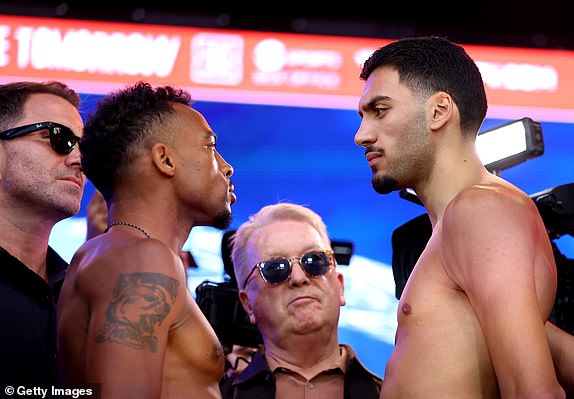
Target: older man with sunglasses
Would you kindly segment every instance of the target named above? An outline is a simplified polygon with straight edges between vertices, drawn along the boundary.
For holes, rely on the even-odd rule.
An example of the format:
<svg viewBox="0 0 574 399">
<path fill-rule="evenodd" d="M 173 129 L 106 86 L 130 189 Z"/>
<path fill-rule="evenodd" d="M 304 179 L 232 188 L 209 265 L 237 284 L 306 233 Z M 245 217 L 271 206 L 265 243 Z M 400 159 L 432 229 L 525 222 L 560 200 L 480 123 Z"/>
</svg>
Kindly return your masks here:
<svg viewBox="0 0 574 399">
<path fill-rule="evenodd" d="M 48 244 L 50 233 L 56 223 L 79 212 L 85 180 L 80 164 L 80 155 L 77 144 L 83 128 L 83 122 L 78 110 L 80 99 L 76 92 L 60 82 L 15 82 L 0 86 L 0 360 L 0 391 L 9 394 L 20 386 L 32 389 L 46 389 L 58 383 L 56 363 L 55 306 L 67 264 Z"/>
<path fill-rule="evenodd" d="M 232 260 L 239 287 L 239 297 L 252 323 L 257 325 L 264 341 L 264 349 L 256 353 L 251 363 L 242 373 L 223 382 L 221 386 L 224 399 L 261 398 L 286 398 L 378 399 L 382 379 L 367 370 L 360 362 L 349 345 L 340 345 L 338 339 L 338 323 L 340 307 L 345 305 L 343 277 L 338 271 L 326 228 L 321 218 L 309 208 L 289 203 L 280 203 L 264 207 L 239 228 L 233 238 Z"/>
</svg>

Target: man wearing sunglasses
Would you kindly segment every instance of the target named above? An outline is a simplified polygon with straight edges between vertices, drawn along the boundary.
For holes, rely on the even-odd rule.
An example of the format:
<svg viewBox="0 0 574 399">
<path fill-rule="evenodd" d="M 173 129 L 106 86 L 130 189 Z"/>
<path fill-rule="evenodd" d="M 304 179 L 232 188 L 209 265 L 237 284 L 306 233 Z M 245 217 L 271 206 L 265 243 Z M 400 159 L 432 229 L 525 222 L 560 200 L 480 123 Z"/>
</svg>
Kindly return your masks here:
<svg viewBox="0 0 574 399">
<path fill-rule="evenodd" d="M 48 388 L 57 384 L 56 351 L 55 307 L 67 264 L 48 244 L 50 233 L 56 223 L 79 212 L 85 179 L 81 171 L 80 154 L 77 145 L 84 124 L 78 110 L 80 100 L 76 92 L 60 82 L 14 82 L 0 86 L 0 392 L 9 392 L 19 386 Z"/>
<path fill-rule="evenodd" d="M 296 204 L 281 203 L 264 207 L 239 228 L 233 237 L 232 260 L 239 287 L 239 297 L 252 323 L 256 324 L 263 338 L 264 348 L 255 354 L 251 363 L 242 373 L 222 382 L 223 398 L 243 399 L 252 398 L 287 399 L 299 397 L 377 399 L 379 395 L 381 379 L 367 370 L 360 362 L 349 345 L 341 345 L 338 341 L 338 324 L 340 309 L 345 303 L 343 278 L 337 267 L 326 228 L 321 218 L 308 208 Z"/>
<path fill-rule="evenodd" d="M 227 228 L 231 219 L 231 206 L 236 199 L 230 178 L 234 170 L 216 150 L 216 137 L 203 115 L 190 106 L 190 94 L 169 86 L 154 88 L 144 82 L 138 82 L 103 98 L 87 121 L 81 143 L 82 165 L 86 175 L 107 201 L 108 225 L 106 231 L 85 242 L 76 253 L 66 275 L 58 308 L 58 346 L 64 382 L 70 388 L 85 383 L 98 383 L 102 399 L 120 398 L 220 398 L 219 383 L 224 373 L 224 354 L 216 335 L 187 288 L 187 274 L 179 253 L 194 226 L 200 225 Z"/>
</svg>

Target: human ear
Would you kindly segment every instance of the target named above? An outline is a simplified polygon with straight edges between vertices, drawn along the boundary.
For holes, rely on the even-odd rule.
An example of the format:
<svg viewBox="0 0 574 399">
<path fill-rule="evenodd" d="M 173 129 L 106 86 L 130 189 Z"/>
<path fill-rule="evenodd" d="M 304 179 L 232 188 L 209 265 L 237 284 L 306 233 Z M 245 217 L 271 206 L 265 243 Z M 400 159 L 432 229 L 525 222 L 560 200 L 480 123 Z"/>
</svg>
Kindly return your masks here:
<svg viewBox="0 0 574 399">
<path fill-rule="evenodd" d="M 251 307 L 248 302 L 248 298 L 247 294 L 244 290 L 240 290 L 238 295 L 243 307 L 249 318 L 251 324 L 255 325 L 256 323 L 256 318 Z"/>
<path fill-rule="evenodd" d="M 337 278 L 339 282 L 339 296 L 340 306 L 345 306 L 346 302 L 344 294 L 344 278 L 342 274 L 338 272 L 337 273 Z"/>
<path fill-rule="evenodd" d="M 152 157 L 152 161 L 154 165 L 159 172 L 168 176 L 175 176 L 175 164 L 172 152 L 170 148 L 164 143 L 158 142 L 152 146 L 151 151 Z"/>
<path fill-rule="evenodd" d="M 439 130 L 453 117 L 456 107 L 452 98 L 448 93 L 440 91 L 436 93 L 428 99 L 428 104 L 430 108 L 430 128 L 433 130 Z"/>
</svg>

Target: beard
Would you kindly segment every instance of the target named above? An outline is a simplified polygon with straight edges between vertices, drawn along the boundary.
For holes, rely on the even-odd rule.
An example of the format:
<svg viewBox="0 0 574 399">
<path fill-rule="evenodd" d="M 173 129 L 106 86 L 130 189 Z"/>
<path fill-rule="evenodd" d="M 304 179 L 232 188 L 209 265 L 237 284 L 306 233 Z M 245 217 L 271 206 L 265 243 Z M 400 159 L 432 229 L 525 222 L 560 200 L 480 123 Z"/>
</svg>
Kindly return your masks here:
<svg viewBox="0 0 574 399">
<path fill-rule="evenodd" d="M 232 219 L 232 213 L 229 211 L 225 210 L 216 216 L 213 221 L 211 225 L 213 227 L 217 229 L 222 230 L 226 229 L 230 226 Z"/>
<path fill-rule="evenodd" d="M 374 173 L 371 183 L 374 190 L 380 194 L 386 194 L 403 189 L 412 188 L 414 183 L 422 178 L 426 178 L 425 173 L 434 162 L 434 155 L 432 142 L 429 135 L 425 119 L 424 109 L 421 109 L 412 116 L 409 122 L 402 127 L 404 134 L 403 139 L 399 142 L 394 150 L 394 156 L 390 157 L 383 151 L 388 160 L 388 164 L 385 171 L 380 171 L 378 174 L 374 168 Z"/>
<path fill-rule="evenodd" d="M 398 189 L 398 181 L 395 179 L 386 175 L 380 176 L 375 174 L 372 179 L 372 186 L 375 191 L 380 194 L 388 194 Z"/>
</svg>

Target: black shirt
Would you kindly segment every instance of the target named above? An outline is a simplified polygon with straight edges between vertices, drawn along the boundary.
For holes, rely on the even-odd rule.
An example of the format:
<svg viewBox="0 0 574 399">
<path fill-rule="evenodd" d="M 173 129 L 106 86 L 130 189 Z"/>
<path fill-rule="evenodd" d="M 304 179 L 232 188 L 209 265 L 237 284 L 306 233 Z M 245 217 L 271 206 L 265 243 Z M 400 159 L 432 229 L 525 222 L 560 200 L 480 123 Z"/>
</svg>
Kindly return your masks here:
<svg viewBox="0 0 574 399">
<path fill-rule="evenodd" d="M 68 264 L 51 248 L 48 248 L 46 261 L 47 265 L 48 283 L 4 249 L 0 247 L 0 392 L 4 392 L 5 386 L 47 387 L 58 385 L 56 357 L 56 303 Z"/>
</svg>

